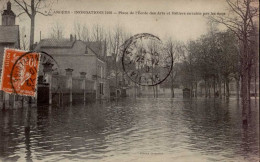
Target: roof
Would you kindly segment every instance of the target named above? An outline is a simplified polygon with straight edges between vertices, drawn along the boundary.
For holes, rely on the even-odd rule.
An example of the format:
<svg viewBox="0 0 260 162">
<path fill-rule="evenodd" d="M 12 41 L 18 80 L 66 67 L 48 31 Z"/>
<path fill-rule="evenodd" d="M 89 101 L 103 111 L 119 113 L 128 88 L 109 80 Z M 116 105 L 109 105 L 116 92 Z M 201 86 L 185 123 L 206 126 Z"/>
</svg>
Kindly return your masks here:
<svg viewBox="0 0 260 162">
<path fill-rule="evenodd" d="M 86 48 L 88 48 L 92 50 L 97 56 L 101 56 L 103 55 L 102 46 L 102 42 L 86 42 L 79 40 L 75 40 L 71 41 L 70 39 L 42 39 L 38 44 L 36 48 L 36 50 L 42 50 L 47 51 L 54 54 L 85 54 L 86 52 Z"/>
<path fill-rule="evenodd" d="M 94 41 L 96 42 L 86 42 L 86 44 L 92 51 L 93 49 L 93 52 L 99 55 L 102 55 L 102 42 Z"/>
<path fill-rule="evenodd" d="M 3 15 L 9 15 L 16 16 L 12 10 L 4 10 L 2 14 Z"/>
<path fill-rule="evenodd" d="M 71 41 L 68 39 L 61 39 L 63 40 L 57 39 L 42 39 L 37 45 L 35 49 L 35 50 L 44 51 L 50 54 L 55 55 L 65 54 L 66 55 L 77 55 L 86 54 L 86 45 L 84 42 L 80 41 Z"/>
<path fill-rule="evenodd" d="M 8 26 L 0 25 L 0 43 L 14 43 L 19 41 L 19 26 L 17 25 Z"/>
<path fill-rule="evenodd" d="M 72 47 L 75 42 L 76 41 L 71 41 L 68 39 L 44 39 L 39 43 L 41 43 L 41 47 L 44 48 L 72 48 Z"/>
</svg>

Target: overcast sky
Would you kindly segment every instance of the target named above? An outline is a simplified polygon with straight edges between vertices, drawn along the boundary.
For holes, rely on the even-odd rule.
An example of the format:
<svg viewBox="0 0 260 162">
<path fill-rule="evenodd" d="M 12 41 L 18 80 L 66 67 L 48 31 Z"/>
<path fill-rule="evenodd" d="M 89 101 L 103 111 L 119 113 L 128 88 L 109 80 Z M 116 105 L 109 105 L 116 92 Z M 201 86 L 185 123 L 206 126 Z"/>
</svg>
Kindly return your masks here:
<svg viewBox="0 0 260 162">
<path fill-rule="evenodd" d="M 163 38 L 170 36 L 177 40 L 186 41 L 191 39 L 195 39 L 207 32 L 207 21 L 204 15 L 191 15 L 187 16 L 181 15 L 126 15 L 112 14 L 114 15 L 92 14 L 76 14 L 73 13 L 69 14 L 55 14 L 52 16 L 43 16 L 39 14 L 36 16 L 35 33 L 35 41 L 39 41 L 40 31 L 42 32 L 42 38 L 48 38 L 51 26 L 57 22 L 64 26 L 65 31 L 64 36 L 68 38 L 73 31 L 74 23 L 79 22 L 84 23 L 91 27 L 94 24 L 100 24 L 106 29 L 112 28 L 117 24 L 119 24 L 132 34 L 143 33 L 150 33 Z M 159 11 L 164 12 L 218 12 L 227 12 L 227 6 L 225 0 L 164 0 L 160 1 L 154 0 L 144 0 L 142 1 L 136 0 L 74 0 L 59 0 L 55 2 L 52 8 L 53 11 L 111 11 L 116 14 L 120 11 L 128 12 L 133 11 L 147 11 L 148 13 L 152 11 L 157 12 Z M 22 27 L 26 27 L 29 31 L 30 25 L 28 16 L 25 14 L 16 19 L 16 24 Z M 1 11 L 6 8 L 6 0 L 0 0 Z M 19 11 L 13 7 L 16 14 L 18 15 Z"/>
</svg>

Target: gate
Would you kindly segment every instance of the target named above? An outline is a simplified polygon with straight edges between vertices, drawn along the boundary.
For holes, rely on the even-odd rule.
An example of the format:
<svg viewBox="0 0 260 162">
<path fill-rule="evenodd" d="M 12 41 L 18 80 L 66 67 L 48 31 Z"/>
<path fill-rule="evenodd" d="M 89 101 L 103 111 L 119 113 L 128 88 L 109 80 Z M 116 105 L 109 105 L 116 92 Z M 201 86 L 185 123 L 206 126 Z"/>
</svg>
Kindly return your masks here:
<svg viewBox="0 0 260 162">
<path fill-rule="evenodd" d="M 49 103 L 49 84 L 45 84 L 41 83 L 43 84 L 38 84 L 38 88 L 37 99 L 37 106 L 48 105 Z"/>
</svg>

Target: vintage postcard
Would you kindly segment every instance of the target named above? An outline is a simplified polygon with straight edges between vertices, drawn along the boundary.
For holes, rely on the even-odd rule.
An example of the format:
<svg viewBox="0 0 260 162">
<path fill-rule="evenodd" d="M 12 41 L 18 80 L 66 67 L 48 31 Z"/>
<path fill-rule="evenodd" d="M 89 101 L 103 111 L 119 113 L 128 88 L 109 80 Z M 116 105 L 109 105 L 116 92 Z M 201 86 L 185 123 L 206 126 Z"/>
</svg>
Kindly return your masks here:
<svg viewBox="0 0 260 162">
<path fill-rule="evenodd" d="M 109 0 L 0 0 L 0 65 L 1 69 L 0 106 L 0 161 L 46 161 L 135 162 L 155 162 L 226 161 L 259 162 L 259 156 L 259 1 L 251 0 Z"/>
</svg>

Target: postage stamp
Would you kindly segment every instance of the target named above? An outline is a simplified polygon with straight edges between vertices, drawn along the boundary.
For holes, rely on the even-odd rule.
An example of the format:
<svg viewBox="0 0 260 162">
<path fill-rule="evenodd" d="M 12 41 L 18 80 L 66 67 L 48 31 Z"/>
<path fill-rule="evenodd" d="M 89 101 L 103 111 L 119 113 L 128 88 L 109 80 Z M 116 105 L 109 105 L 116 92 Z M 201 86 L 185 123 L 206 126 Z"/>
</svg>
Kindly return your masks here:
<svg viewBox="0 0 260 162">
<path fill-rule="evenodd" d="M 10 49 L 6 48 L 4 53 L 4 57 L 3 61 L 1 79 L 1 84 L 0 89 L 7 93 L 13 93 L 21 95 L 30 96 L 35 97 L 36 93 L 37 83 L 38 73 L 40 58 L 40 54 L 35 52 L 28 52 L 14 49 Z"/>
<path fill-rule="evenodd" d="M 154 86 L 159 84 L 163 82 L 169 76 L 172 69 L 173 63 L 173 59 L 172 55 L 168 52 L 162 42 L 158 37 L 148 33 L 143 33 L 132 36 L 122 45 L 121 51 L 122 49 L 122 66 L 125 73 L 132 81 L 140 85 L 145 86 Z"/>
</svg>

